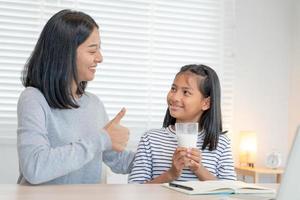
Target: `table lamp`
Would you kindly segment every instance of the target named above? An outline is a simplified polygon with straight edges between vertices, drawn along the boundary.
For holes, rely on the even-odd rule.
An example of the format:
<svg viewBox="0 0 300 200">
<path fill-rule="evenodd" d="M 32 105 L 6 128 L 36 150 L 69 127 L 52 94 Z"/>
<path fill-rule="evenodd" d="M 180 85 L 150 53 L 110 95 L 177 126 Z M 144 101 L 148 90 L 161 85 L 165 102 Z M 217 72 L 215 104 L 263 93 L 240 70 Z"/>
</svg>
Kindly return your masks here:
<svg viewBox="0 0 300 200">
<path fill-rule="evenodd" d="M 256 158 L 257 145 L 256 138 L 256 132 L 250 131 L 241 131 L 240 134 L 240 148 L 239 157 L 240 165 L 243 166 L 254 167 L 254 165 Z"/>
</svg>

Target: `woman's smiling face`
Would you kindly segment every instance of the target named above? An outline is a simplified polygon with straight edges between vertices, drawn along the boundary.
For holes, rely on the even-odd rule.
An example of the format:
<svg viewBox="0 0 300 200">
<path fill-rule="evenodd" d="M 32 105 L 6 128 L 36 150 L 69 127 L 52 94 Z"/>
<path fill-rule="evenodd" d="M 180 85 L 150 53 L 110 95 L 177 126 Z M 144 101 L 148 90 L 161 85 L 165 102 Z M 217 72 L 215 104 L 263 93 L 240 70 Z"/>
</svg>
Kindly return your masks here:
<svg viewBox="0 0 300 200">
<path fill-rule="evenodd" d="M 77 51 L 77 56 L 76 61 L 77 65 L 78 79 L 79 82 L 86 81 L 90 81 L 94 79 L 96 70 L 97 64 L 102 62 L 103 58 L 101 53 L 100 50 L 100 39 L 99 32 L 97 28 L 94 28 L 94 29 L 90 35 L 83 43 L 78 46 Z"/>
</svg>

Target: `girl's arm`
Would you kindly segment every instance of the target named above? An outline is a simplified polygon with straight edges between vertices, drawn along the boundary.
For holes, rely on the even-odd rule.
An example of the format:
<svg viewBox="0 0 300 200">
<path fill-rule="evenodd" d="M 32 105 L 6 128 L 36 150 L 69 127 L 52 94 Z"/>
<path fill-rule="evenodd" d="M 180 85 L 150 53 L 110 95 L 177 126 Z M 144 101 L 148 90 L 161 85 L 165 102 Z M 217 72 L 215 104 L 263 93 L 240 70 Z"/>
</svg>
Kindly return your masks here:
<svg viewBox="0 0 300 200">
<path fill-rule="evenodd" d="M 190 165 L 189 167 L 191 171 L 195 173 L 199 180 L 203 181 L 210 180 L 215 180 L 219 179 L 215 176 L 204 167 L 201 162 L 202 156 L 201 157 L 201 152 L 196 148 L 191 148 L 193 149 L 188 149 L 187 154 L 187 156 L 190 160 Z"/>
<path fill-rule="evenodd" d="M 224 148 L 220 157 L 220 160 L 218 161 L 219 165 L 217 169 L 218 173 L 218 178 L 224 180 L 236 180 L 236 175 L 234 167 L 234 163 L 232 153 L 230 142 L 229 138 L 225 135 L 222 135 L 222 137 L 220 137 L 220 144 L 221 142 L 224 146 Z"/>
<path fill-rule="evenodd" d="M 145 183 L 167 183 L 175 180 L 181 175 L 182 171 L 185 166 L 184 165 L 185 157 L 187 153 L 185 148 L 180 147 L 176 149 L 173 155 L 172 162 L 172 166 L 170 169 L 159 176 Z"/>
<path fill-rule="evenodd" d="M 151 180 L 152 176 L 152 154 L 149 136 L 146 132 L 141 138 L 133 161 L 133 166 L 131 171 L 128 177 L 128 183 L 143 183 L 149 180 Z"/>
</svg>

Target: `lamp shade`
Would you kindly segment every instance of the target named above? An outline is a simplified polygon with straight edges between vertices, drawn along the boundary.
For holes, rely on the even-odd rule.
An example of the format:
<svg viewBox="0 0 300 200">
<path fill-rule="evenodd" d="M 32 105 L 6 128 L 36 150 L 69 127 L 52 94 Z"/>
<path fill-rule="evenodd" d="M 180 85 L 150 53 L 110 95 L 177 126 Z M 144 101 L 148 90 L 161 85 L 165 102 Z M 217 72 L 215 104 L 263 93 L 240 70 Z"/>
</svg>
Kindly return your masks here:
<svg viewBox="0 0 300 200">
<path fill-rule="evenodd" d="M 241 165 L 247 165 L 253 167 L 256 159 L 257 143 L 257 139 L 256 132 L 252 131 L 241 131 L 240 134 L 240 148 L 239 157 Z"/>
</svg>

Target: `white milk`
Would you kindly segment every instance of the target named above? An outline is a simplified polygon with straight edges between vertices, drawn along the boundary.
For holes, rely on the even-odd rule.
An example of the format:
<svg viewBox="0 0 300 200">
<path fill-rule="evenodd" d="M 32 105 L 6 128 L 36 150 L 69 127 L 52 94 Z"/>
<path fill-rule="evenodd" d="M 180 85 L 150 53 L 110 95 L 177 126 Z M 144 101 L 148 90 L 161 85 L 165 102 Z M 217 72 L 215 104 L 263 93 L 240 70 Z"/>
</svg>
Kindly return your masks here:
<svg viewBox="0 0 300 200">
<path fill-rule="evenodd" d="M 197 142 L 197 138 L 198 134 L 197 133 L 193 134 L 189 134 L 179 133 L 181 134 L 177 134 L 178 142 L 178 146 L 181 147 L 188 147 L 186 148 L 196 147 Z"/>
</svg>

